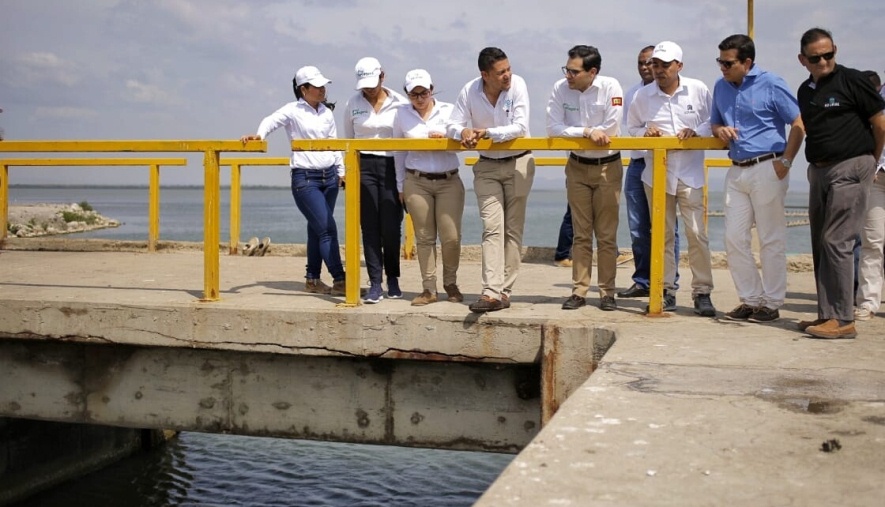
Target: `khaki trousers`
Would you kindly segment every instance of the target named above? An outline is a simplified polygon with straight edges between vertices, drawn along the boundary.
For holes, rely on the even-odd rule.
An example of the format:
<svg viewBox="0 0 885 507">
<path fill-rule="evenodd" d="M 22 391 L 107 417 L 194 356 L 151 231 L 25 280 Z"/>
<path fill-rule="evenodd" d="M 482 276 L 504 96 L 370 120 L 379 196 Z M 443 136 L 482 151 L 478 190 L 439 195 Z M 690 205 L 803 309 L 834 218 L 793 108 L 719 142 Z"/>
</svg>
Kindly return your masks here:
<svg viewBox="0 0 885 507">
<path fill-rule="evenodd" d="M 461 252 L 461 227 L 465 198 L 465 188 L 458 174 L 452 175 L 444 179 L 430 180 L 408 172 L 403 185 L 405 203 L 408 211 L 411 216 L 415 231 L 417 254 L 423 289 L 433 293 L 437 293 L 437 260 L 436 239 L 440 240 L 443 269 L 443 285 L 456 284 Z"/>
<path fill-rule="evenodd" d="M 530 154 L 518 158 L 502 162 L 480 159 L 474 166 L 474 189 L 477 199 L 480 217 L 483 223 L 482 244 L 482 275 L 483 295 L 500 300 L 503 293 L 510 293 L 518 275 L 521 259 L 521 252 L 527 200 L 533 181 L 535 170 L 534 157 Z"/>
<path fill-rule="evenodd" d="M 619 203 L 623 170 L 621 159 L 602 165 L 593 165 L 585 164 L 569 158 L 565 168 L 567 194 L 572 216 L 574 235 L 572 250 L 573 270 L 573 294 L 585 298 L 590 286 L 593 258 L 593 239 L 595 235 L 598 252 L 598 284 L 601 296 L 614 296 L 616 291 L 617 253 L 617 233 L 619 221 Z"/>
</svg>

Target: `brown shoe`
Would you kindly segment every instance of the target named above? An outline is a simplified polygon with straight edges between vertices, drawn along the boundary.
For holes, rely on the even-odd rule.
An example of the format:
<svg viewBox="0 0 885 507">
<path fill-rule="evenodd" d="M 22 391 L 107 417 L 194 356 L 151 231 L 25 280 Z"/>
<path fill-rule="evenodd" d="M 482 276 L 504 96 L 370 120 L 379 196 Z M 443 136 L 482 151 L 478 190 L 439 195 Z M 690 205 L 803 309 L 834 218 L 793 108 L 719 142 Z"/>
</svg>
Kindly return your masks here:
<svg viewBox="0 0 885 507">
<path fill-rule="evenodd" d="M 346 296 L 346 280 L 340 280 L 338 281 L 333 281 L 333 285 L 331 289 L 331 296 Z"/>
<path fill-rule="evenodd" d="M 424 306 L 438 301 L 438 297 L 437 294 L 425 289 L 422 293 L 413 299 L 411 303 L 412 306 Z"/>
<path fill-rule="evenodd" d="M 813 326 L 817 326 L 825 322 L 829 319 L 817 319 L 813 321 L 801 321 L 796 325 L 800 331 L 805 332 L 809 327 Z"/>
<path fill-rule="evenodd" d="M 320 279 L 305 278 L 305 292 L 316 294 L 329 294 L 332 292 L 332 288 L 323 283 Z"/>
<path fill-rule="evenodd" d="M 817 338 L 826 339 L 850 339 L 855 338 L 857 334 L 854 322 L 848 324 L 843 326 L 839 326 L 839 321 L 835 319 L 830 319 L 819 325 L 811 326 L 807 327 L 805 332 Z"/>
<path fill-rule="evenodd" d="M 511 304 L 510 303 L 510 297 L 508 293 L 502 293 L 501 298 L 502 308 L 506 309 L 510 308 Z"/>
<path fill-rule="evenodd" d="M 564 259 L 555 260 L 554 259 L 553 264 L 558 267 L 568 268 L 573 266 L 573 262 L 572 259 L 568 258 L 564 258 Z"/>
<path fill-rule="evenodd" d="M 444 285 L 444 289 L 447 295 L 448 302 L 462 303 L 464 299 L 462 294 L 459 289 L 457 284 L 453 284 L 448 285 Z"/>
<path fill-rule="evenodd" d="M 503 309 L 504 307 L 501 301 L 486 295 L 482 295 L 479 300 L 469 305 L 469 310 L 474 313 L 482 313 L 496 311 Z"/>
</svg>

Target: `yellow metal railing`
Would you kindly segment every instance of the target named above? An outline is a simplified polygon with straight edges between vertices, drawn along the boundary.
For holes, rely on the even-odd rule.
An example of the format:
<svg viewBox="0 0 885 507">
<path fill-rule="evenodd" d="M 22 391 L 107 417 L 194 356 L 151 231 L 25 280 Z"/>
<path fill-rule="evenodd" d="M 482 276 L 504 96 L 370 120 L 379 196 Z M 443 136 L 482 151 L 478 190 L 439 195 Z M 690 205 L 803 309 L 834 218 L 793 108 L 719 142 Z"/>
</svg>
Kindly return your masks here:
<svg viewBox="0 0 885 507">
<path fill-rule="evenodd" d="M 148 153 L 171 152 L 202 152 L 204 157 L 204 282 L 203 301 L 216 301 L 220 299 L 219 241 L 220 205 L 220 190 L 219 161 L 221 152 L 267 152 L 267 141 L 252 141 L 245 145 L 238 140 L 163 140 L 91 141 L 47 141 L 0 141 L 0 153 L 121 152 L 143 152 Z M 0 189 L 6 188 L 6 191 L 0 190 L 0 207 L 8 207 L 8 168 L 0 171 Z"/>
<path fill-rule="evenodd" d="M 345 212 L 345 263 L 347 267 L 345 305 L 354 306 L 359 304 L 360 271 L 349 267 L 360 265 L 359 224 L 359 151 L 465 151 L 457 141 L 445 139 L 327 139 L 323 140 L 293 140 L 291 144 L 293 150 L 317 151 L 343 151 L 346 169 Z M 666 159 L 668 150 L 720 150 L 726 147 L 722 141 L 711 137 L 680 140 L 674 137 L 658 138 L 615 138 L 604 148 L 618 150 L 654 150 L 651 214 L 652 218 L 651 270 L 649 316 L 663 316 L 663 262 L 665 225 Z M 524 138 L 495 144 L 488 140 L 480 141 L 475 150 L 579 150 L 600 148 L 587 139 L 579 138 Z"/>
<path fill-rule="evenodd" d="M 46 167 L 121 166 L 133 167 L 138 166 L 146 166 L 150 167 L 148 210 L 149 219 L 148 250 L 154 253 L 159 239 L 159 189 L 160 166 L 187 166 L 187 159 L 183 158 L 66 158 L 34 159 L 20 158 L 0 160 L 0 174 L 2 178 L 0 185 L 0 239 L 5 238 L 7 233 L 8 217 L 8 167 Z"/>
</svg>

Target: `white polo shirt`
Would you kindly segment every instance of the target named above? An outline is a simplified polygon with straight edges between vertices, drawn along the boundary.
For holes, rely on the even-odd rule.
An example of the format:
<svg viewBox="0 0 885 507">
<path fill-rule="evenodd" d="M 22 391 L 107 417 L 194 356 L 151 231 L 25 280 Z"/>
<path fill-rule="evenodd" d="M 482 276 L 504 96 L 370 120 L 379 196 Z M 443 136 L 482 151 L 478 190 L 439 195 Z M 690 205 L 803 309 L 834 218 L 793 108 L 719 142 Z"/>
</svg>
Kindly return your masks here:
<svg viewBox="0 0 885 507">
<path fill-rule="evenodd" d="M 452 104 L 435 100 L 430 116 L 426 122 L 410 104 L 404 105 L 397 108 L 393 125 L 393 137 L 402 138 L 414 138 L 427 139 L 432 131 L 445 135 L 446 127 L 454 108 Z M 441 173 L 460 168 L 460 162 L 456 153 L 451 151 L 396 151 L 394 155 L 397 184 L 398 191 L 402 192 L 407 168 L 417 170 L 426 173 Z"/>
<path fill-rule="evenodd" d="M 569 88 L 568 81 L 564 78 L 555 82 L 547 108 L 547 135 L 553 137 L 582 137 L 585 127 L 602 130 L 611 138 L 619 135 L 622 116 L 623 93 L 619 82 L 614 78 L 597 75 L 590 86 L 583 92 Z M 617 153 L 617 150 L 575 150 L 572 152 L 579 156 L 599 158 Z"/>
<path fill-rule="evenodd" d="M 672 96 L 665 94 L 655 82 L 640 89 L 634 97 L 628 113 L 628 129 L 630 136 L 643 137 L 647 127 L 655 126 L 666 136 L 674 136 L 680 131 L 687 128 L 694 130 L 698 136 L 712 136 L 710 121 L 712 102 L 712 94 L 704 83 L 698 80 L 679 76 L 679 85 Z M 674 150 L 667 155 L 667 194 L 675 195 L 678 180 L 692 188 L 702 188 L 704 184 L 704 150 Z M 646 167 L 642 175 L 643 182 L 648 185 L 652 185 L 652 175 L 653 153 L 650 149 L 645 155 Z"/>
<path fill-rule="evenodd" d="M 622 109 L 623 115 L 622 124 L 622 132 L 627 133 L 627 119 L 630 106 L 637 92 L 646 85 L 641 81 L 631 87 L 624 95 L 624 104 Z M 635 159 L 644 158 L 647 150 L 633 150 L 629 152 L 630 159 Z"/>
<path fill-rule="evenodd" d="M 302 99 L 288 103 L 261 121 L 256 134 L 263 140 L 272 132 L 281 127 L 285 128 L 290 140 L 301 139 L 332 139 L 337 138 L 337 130 L 332 111 L 322 104 L 316 110 Z M 292 168 L 312 170 L 317 169 L 324 169 L 335 166 L 339 176 L 344 176 L 344 166 L 341 152 L 333 151 L 293 151 L 290 157 L 290 164 Z"/>
<path fill-rule="evenodd" d="M 461 131 L 469 126 L 475 129 L 486 129 L 493 142 L 501 142 L 529 136 L 529 97 L 526 83 L 520 76 L 513 74 L 511 78 L 511 86 L 509 90 L 502 91 L 497 100 L 495 106 L 491 104 L 483 91 L 483 79 L 479 77 L 467 83 L 460 91 L 447 127 L 447 136 L 452 139 L 461 140 Z M 514 155 L 513 150 L 486 150 L 481 154 L 493 158 L 501 158 Z"/>
<path fill-rule="evenodd" d="M 383 89 L 387 92 L 387 96 L 379 111 L 376 112 L 361 91 L 349 98 L 346 104 L 344 114 L 344 136 L 348 139 L 366 139 L 381 138 L 386 139 L 392 137 L 393 118 L 397 107 L 403 104 L 409 104 L 408 100 L 402 95 L 384 87 Z M 393 156 L 393 152 L 377 151 L 364 151 L 367 153 L 382 156 Z"/>
</svg>

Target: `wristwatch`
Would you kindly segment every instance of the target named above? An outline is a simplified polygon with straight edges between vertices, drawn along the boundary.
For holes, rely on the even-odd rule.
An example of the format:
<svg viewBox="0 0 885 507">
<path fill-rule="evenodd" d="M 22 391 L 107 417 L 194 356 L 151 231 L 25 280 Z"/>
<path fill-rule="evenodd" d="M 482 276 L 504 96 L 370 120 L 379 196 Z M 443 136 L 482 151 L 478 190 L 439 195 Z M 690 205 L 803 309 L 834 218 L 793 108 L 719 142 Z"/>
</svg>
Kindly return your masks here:
<svg viewBox="0 0 885 507">
<path fill-rule="evenodd" d="M 781 157 L 779 160 L 787 169 L 791 169 L 792 162 L 791 160 L 785 157 Z"/>
</svg>

